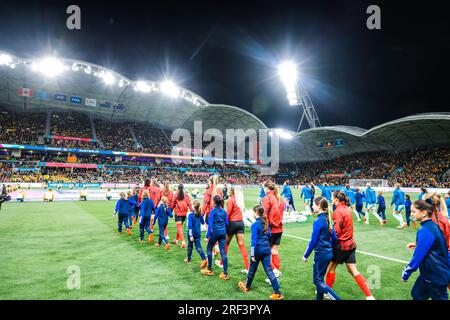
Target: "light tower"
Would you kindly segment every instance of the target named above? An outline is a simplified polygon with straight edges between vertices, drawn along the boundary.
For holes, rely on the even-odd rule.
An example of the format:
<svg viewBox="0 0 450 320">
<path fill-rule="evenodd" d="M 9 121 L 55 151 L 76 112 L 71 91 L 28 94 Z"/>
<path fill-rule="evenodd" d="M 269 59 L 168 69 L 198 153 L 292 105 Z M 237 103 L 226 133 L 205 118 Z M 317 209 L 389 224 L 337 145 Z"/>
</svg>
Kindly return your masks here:
<svg viewBox="0 0 450 320">
<path fill-rule="evenodd" d="M 297 106 L 302 108 L 302 115 L 300 121 L 298 125 L 297 132 L 299 132 L 304 119 L 306 118 L 310 128 L 320 127 L 321 125 L 317 113 L 311 100 L 305 88 L 302 84 L 298 77 L 297 68 L 296 64 L 289 61 L 281 63 L 278 69 L 279 75 L 286 89 L 287 94 L 287 98 L 290 106 Z"/>
</svg>

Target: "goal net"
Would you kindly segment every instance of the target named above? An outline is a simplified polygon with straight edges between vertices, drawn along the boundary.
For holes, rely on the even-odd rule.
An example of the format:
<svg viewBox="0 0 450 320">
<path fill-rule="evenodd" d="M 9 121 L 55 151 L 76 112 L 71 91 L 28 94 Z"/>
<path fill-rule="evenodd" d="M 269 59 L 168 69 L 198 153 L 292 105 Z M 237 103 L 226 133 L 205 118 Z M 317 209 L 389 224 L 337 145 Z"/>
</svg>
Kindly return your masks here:
<svg viewBox="0 0 450 320">
<path fill-rule="evenodd" d="M 373 187 L 388 187 L 388 180 L 378 179 L 350 179 L 349 182 L 350 186 L 355 187 L 366 187 L 368 183 L 369 184 Z"/>
</svg>

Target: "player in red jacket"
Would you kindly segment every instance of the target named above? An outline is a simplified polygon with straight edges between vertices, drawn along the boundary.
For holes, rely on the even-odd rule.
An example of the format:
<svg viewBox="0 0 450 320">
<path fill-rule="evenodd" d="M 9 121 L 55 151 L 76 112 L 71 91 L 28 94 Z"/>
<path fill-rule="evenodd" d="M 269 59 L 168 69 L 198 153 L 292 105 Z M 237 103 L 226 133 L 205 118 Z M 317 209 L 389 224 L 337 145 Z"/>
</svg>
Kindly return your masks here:
<svg viewBox="0 0 450 320">
<path fill-rule="evenodd" d="M 328 267 L 328 272 L 326 278 L 326 284 L 332 288 L 335 280 L 335 273 L 337 265 L 345 263 L 348 272 L 352 275 L 359 286 L 366 296 L 366 300 L 374 300 L 370 290 L 364 277 L 357 269 L 356 264 L 356 243 L 354 239 L 353 228 L 353 222 L 352 213 L 349 208 L 350 204 L 350 200 L 346 195 L 344 191 L 334 191 L 332 199 L 332 203 L 336 208 L 332 215 L 334 226 L 337 236 L 337 240 L 333 247 L 333 257 Z"/>
<path fill-rule="evenodd" d="M 151 179 L 151 181 L 149 189 L 149 195 L 156 207 L 158 207 L 162 196 L 161 193 L 161 191 L 157 183 L 157 180 L 155 179 Z M 154 226 L 153 227 L 154 213 L 151 218 L 151 230 L 153 230 Z"/>
<path fill-rule="evenodd" d="M 227 228 L 226 245 L 225 249 L 228 254 L 229 245 L 234 235 L 235 235 L 239 248 L 241 252 L 244 263 L 244 269 L 240 271 L 243 273 L 248 273 L 249 267 L 249 260 L 247 251 L 245 245 L 244 237 L 245 231 L 245 225 L 243 221 L 243 216 L 241 208 L 237 204 L 235 194 L 235 189 L 231 187 L 230 192 L 230 196 L 226 203 L 227 211 L 228 223 Z M 216 260 L 216 265 L 222 268 L 222 261 Z"/>
<path fill-rule="evenodd" d="M 279 248 L 283 231 L 283 226 L 282 222 L 284 206 L 284 203 L 279 194 L 276 185 L 271 181 L 266 181 L 264 184 L 266 195 L 262 200 L 262 205 L 264 209 L 265 214 L 268 218 L 271 235 L 269 241 L 271 248 L 271 253 L 272 257 L 271 262 L 272 268 L 277 278 L 281 276 L 281 272 L 280 270 L 281 264 L 279 254 Z"/>
<path fill-rule="evenodd" d="M 170 185 L 169 182 L 164 182 L 163 185 L 163 189 L 161 190 L 161 194 L 162 198 L 163 196 L 167 198 L 169 206 L 171 205 L 174 196 L 174 192 L 170 189 Z M 168 229 L 166 226 L 165 233 L 164 231 L 166 239 L 169 239 L 168 233 Z"/>
<path fill-rule="evenodd" d="M 143 199 L 142 198 L 143 192 L 146 190 L 150 191 L 150 186 L 151 180 L 149 179 L 145 179 L 144 184 L 144 185 L 140 190 L 138 196 L 138 201 L 139 205 L 141 203 Z"/>
<path fill-rule="evenodd" d="M 184 191 L 184 187 L 181 183 L 178 187 L 177 194 L 173 198 L 171 207 L 175 215 L 175 219 L 177 230 L 177 235 L 174 241 L 176 245 L 180 239 L 182 242 L 181 248 L 185 248 L 186 246 L 182 229 L 182 227 L 186 219 L 188 211 L 194 211 L 190 201 L 190 197 Z"/>
</svg>

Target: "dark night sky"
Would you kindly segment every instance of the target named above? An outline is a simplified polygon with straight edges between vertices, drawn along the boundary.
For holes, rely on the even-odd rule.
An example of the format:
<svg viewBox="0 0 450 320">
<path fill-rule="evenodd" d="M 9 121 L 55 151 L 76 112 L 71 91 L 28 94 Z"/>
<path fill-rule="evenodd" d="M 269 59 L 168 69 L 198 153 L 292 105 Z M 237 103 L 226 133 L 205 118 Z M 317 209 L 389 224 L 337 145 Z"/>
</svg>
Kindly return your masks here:
<svg viewBox="0 0 450 320">
<path fill-rule="evenodd" d="M 144 1 L 139 2 L 81 1 L 28 2 L 0 0 L 0 49 L 22 57 L 27 57 L 55 53 L 60 56 L 84 60 L 106 66 L 132 79 L 160 80 L 165 77 L 173 79 L 178 84 L 197 93 L 210 102 L 237 106 L 256 114 L 270 127 L 296 129 L 300 112 L 288 106 L 284 90 L 277 76 L 276 64 L 285 57 L 300 62 L 301 73 L 323 125 L 352 125 L 366 128 L 407 115 L 423 112 L 449 111 L 450 37 L 450 21 L 444 2 L 430 1 L 415 6 L 412 1 L 298 1 L 294 2 L 272 1 Z M 82 15 L 82 30 L 72 32 L 66 28 L 66 7 L 71 4 L 79 4 Z M 366 28 L 366 9 L 371 3 L 381 6 L 382 30 L 371 31 Z"/>
</svg>

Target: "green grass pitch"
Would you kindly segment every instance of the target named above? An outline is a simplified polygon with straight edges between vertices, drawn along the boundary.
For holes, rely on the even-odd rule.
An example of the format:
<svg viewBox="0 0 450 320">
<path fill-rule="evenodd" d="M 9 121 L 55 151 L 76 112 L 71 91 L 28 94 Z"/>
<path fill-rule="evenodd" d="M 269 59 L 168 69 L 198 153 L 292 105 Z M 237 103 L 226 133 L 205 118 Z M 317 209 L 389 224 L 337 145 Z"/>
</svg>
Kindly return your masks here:
<svg viewBox="0 0 450 320">
<path fill-rule="evenodd" d="M 218 278 L 221 269 L 214 266 L 215 275 L 211 277 L 202 276 L 199 269 L 200 259 L 197 253 L 193 251 L 193 263 L 189 265 L 183 263 L 186 253 L 185 249 L 172 245 L 169 251 L 151 245 L 138 243 L 138 226 L 133 229 L 133 236 L 116 235 L 117 217 L 111 218 L 115 201 L 89 201 L 85 202 L 58 202 L 52 203 L 32 202 L 4 204 L 0 216 L 0 299 L 207 299 L 267 299 L 272 290 L 264 281 L 265 275 L 261 266 L 258 270 L 250 293 L 244 294 L 237 288 L 237 282 L 246 278 L 240 271 L 243 267 L 241 255 L 234 238 L 229 248 L 230 280 L 226 282 Z M 412 229 L 396 230 L 397 221 L 392 218 L 391 210 L 388 204 L 388 224 L 381 227 L 372 215 L 370 226 L 355 222 L 355 236 L 360 251 L 409 262 L 412 255 L 404 246 L 415 239 L 416 231 Z M 283 275 L 280 280 L 281 289 L 286 299 L 315 299 L 314 286 L 312 282 L 312 255 L 306 264 L 301 259 L 308 242 L 284 235 L 281 243 L 280 254 Z M 366 277 L 376 299 L 410 299 L 410 291 L 418 273 L 415 273 L 406 284 L 400 280 L 404 263 L 357 252 L 357 263 L 359 271 Z M 334 289 L 344 299 L 365 299 L 363 294 L 344 266 L 339 266 Z M 312 227 L 312 219 L 305 223 L 293 223 L 285 225 L 285 234 L 309 239 Z M 80 289 L 67 288 L 68 266 L 80 267 Z M 256 203 L 259 189 L 245 189 L 246 206 L 250 208 Z M 169 225 L 169 234 L 172 240 L 175 235 L 175 225 L 172 219 Z M 303 203 L 298 199 L 299 192 L 295 189 L 296 204 L 303 209 Z M 246 229 L 246 243 L 249 250 L 250 234 Z M 380 282 L 376 282 L 374 270 L 379 272 Z M 386 202 L 390 202 L 391 194 L 385 194 Z"/>
</svg>

